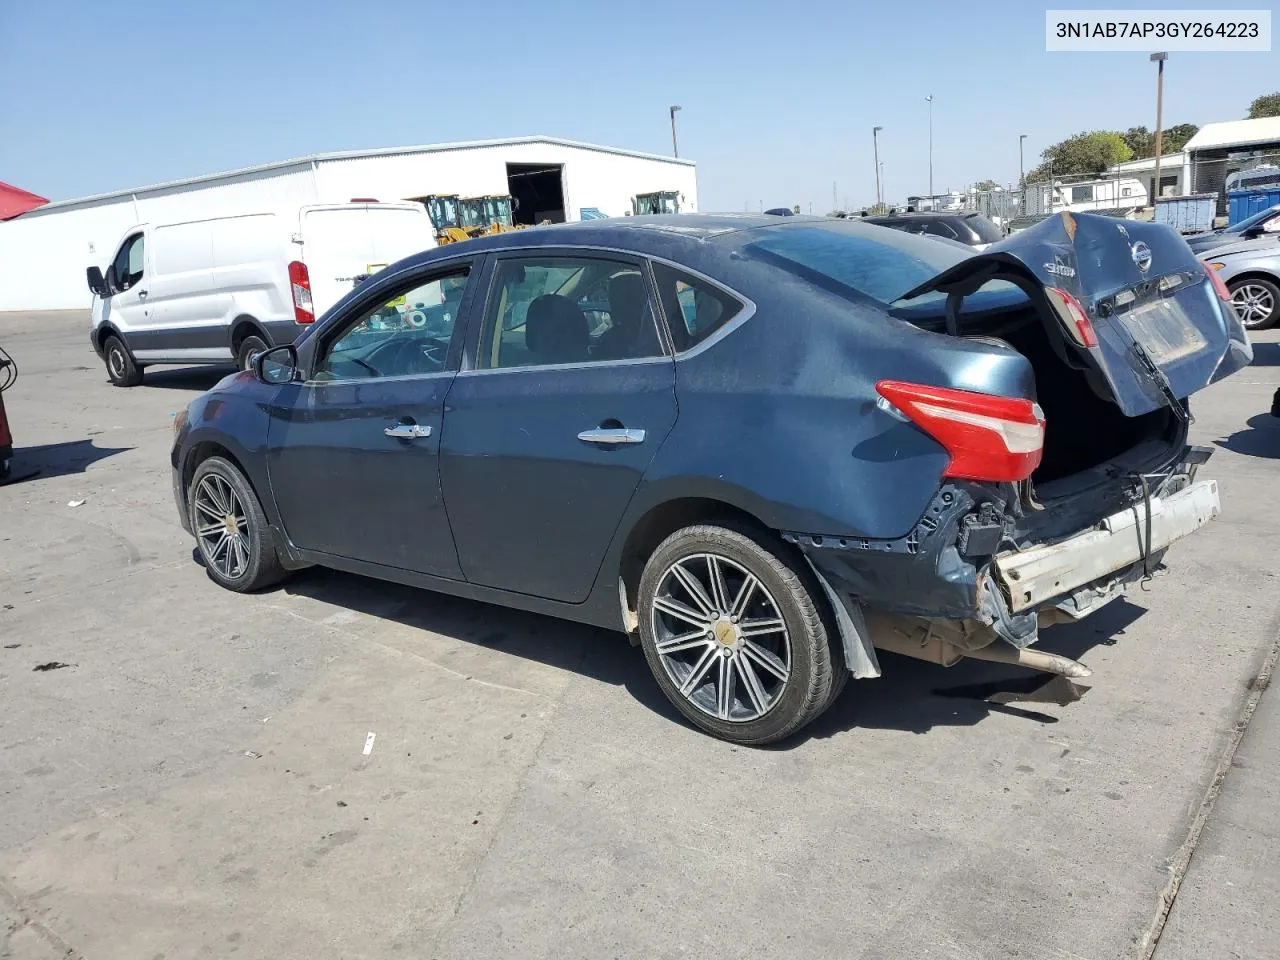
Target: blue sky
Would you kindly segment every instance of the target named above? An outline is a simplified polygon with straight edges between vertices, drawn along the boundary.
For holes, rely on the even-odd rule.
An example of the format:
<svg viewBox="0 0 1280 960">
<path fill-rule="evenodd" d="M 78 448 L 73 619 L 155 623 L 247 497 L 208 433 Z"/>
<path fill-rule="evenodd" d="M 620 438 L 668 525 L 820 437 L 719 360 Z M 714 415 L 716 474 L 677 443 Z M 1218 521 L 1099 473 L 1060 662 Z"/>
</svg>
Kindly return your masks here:
<svg viewBox="0 0 1280 960">
<path fill-rule="evenodd" d="M 671 151 L 667 105 L 679 104 L 680 151 L 697 162 L 702 210 L 799 204 L 824 213 L 831 205 L 834 180 L 840 205 L 874 201 L 871 128 L 880 124 L 887 198 L 899 199 L 928 187 L 928 94 L 934 94 L 934 188 L 960 188 L 980 178 L 1017 179 L 1019 134 L 1027 133 L 1026 168 L 1034 167 L 1042 147 L 1084 129 L 1154 125 L 1154 68 L 1143 53 L 1071 54 L 1044 52 L 1044 4 L 1006 1 L 986 4 L 736 0 L 733 4 L 648 0 L 642 4 L 563 0 L 440 3 L 429 0 L 260 0 L 79 2 L 0 0 L 0 178 L 55 200 L 325 151 L 543 133 L 659 153 Z M 1165 125 L 1243 118 L 1253 96 L 1280 88 L 1280 53 L 1171 53 L 1166 72 Z"/>
</svg>

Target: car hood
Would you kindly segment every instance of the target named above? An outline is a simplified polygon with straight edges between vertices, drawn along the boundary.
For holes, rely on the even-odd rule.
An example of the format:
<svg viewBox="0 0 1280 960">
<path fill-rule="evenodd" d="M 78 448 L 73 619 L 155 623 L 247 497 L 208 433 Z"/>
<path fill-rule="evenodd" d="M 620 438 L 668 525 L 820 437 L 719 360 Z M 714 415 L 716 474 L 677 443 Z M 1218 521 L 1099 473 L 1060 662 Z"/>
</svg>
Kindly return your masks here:
<svg viewBox="0 0 1280 960">
<path fill-rule="evenodd" d="M 1203 263 L 1176 232 L 1164 225 L 1090 214 L 1060 213 L 959 262 L 901 297 L 906 301 L 933 291 L 965 296 L 996 279 L 1013 283 L 1059 322 L 1057 332 L 1063 348 L 1101 375 L 1121 410 L 1131 418 L 1174 403 L 1251 363 L 1252 353 L 1246 333 L 1230 304 L 1218 297 Z M 1075 298 L 1084 309 L 1098 342 L 1088 344 L 1062 294 Z"/>
<path fill-rule="evenodd" d="M 1192 235 L 1184 238 L 1189 247 L 1197 253 L 1226 244 L 1239 240 L 1239 234 L 1227 234 L 1221 231 L 1215 231 Z"/>
<path fill-rule="evenodd" d="M 1237 236 L 1233 236 L 1224 243 L 1196 251 L 1203 258 L 1211 255 L 1215 258 L 1237 254 L 1256 254 L 1264 252 L 1268 252 L 1280 257 L 1280 236 L 1271 234 L 1249 239 L 1242 239 Z"/>
</svg>

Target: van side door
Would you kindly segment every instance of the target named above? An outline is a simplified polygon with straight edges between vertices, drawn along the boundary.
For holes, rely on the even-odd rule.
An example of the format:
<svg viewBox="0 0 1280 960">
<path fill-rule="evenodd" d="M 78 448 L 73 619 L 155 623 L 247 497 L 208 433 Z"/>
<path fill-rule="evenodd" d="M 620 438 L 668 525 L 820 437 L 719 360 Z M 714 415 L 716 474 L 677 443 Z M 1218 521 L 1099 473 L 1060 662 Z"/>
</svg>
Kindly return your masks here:
<svg viewBox="0 0 1280 960">
<path fill-rule="evenodd" d="M 151 261 L 153 266 L 147 297 L 151 312 L 145 335 L 134 342 L 133 349 L 139 359 L 182 361 L 230 360 L 227 331 L 218 309 L 212 286 L 212 229 L 211 220 L 155 226 L 151 232 Z"/>
</svg>

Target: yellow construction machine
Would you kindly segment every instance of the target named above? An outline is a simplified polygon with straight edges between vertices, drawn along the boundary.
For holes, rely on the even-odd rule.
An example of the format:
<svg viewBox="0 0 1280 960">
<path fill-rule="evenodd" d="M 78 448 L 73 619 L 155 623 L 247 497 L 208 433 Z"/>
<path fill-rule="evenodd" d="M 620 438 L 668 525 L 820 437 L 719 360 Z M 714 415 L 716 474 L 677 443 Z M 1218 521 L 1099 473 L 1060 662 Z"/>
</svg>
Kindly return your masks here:
<svg viewBox="0 0 1280 960">
<path fill-rule="evenodd" d="M 461 227 L 471 236 L 486 236 L 509 232 L 521 228 L 514 224 L 512 198 L 508 196 L 490 196 L 463 198 L 459 203 Z"/>
<path fill-rule="evenodd" d="M 632 213 L 637 216 L 661 214 L 679 214 L 682 195 L 677 191 L 659 191 L 650 193 L 638 194 L 632 198 Z"/>
<path fill-rule="evenodd" d="M 464 241 L 475 235 L 464 228 L 460 216 L 461 203 L 457 195 L 429 195 L 419 199 L 425 206 L 436 233 L 437 243 L 441 245 Z"/>
</svg>

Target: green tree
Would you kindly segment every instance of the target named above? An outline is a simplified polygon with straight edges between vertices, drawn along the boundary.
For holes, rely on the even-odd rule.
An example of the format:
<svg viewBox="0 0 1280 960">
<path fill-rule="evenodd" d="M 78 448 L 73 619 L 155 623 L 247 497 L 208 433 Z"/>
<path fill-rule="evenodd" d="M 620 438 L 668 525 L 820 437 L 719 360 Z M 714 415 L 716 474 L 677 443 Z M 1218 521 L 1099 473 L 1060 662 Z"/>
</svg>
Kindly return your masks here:
<svg viewBox="0 0 1280 960">
<path fill-rule="evenodd" d="M 1141 159 L 1155 156 L 1155 135 L 1144 126 L 1136 126 L 1128 129 L 1122 136 L 1125 142 L 1133 152 L 1133 159 Z M 1197 133 L 1199 128 L 1195 125 L 1183 123 L 1163 130 L 1161 149 L 1165 155 L 1180 152 L 1188 141 Z"/>
<path fill-rule="evenodd" d="M 1195 136 L 1199 129 L 1195 124 L 1184 123 L 1164 130 L 1162 147 L 1164 154 L 1176 153 L 1182 151 L 1187 143 Z"/>
<path fill-rule="evenodd" d="M 1146 126 L 1136 126 L 1128 129 L 1122 136 L 1126 144 L 1132 152 L 1133 158 L 1137 159 L 1152 156 L 1154 152 L 1154 136 Z"/>
<path fill-rule="evenodd" d="M 1254 119 L 1280 116 L 1280 91 L 1260 96 L 1253 100 L 1249 108 L 1248 119 Z"/>
<path fill-rule="evenodd" d="M 1123 134 L 1115 131 L 1093 131 L 1080 133 L 1046 149 L 1041 155 L 1044 162 L 1027 173 L 1027 182 L 1032 183 L 1066 175 L 1097 174 L 1103 172 L 1110 166 L 1127 161 L 1133 157 L 1134 151 L 1126 142 Z"/>
<path fill-rule="evenodd" d="M 973 184 L 974 189 L 980 192 L 986 192 L 997 189 L 1001 186 L 997 181 L 989 179 L 984 179 Z"/>
</svg>

